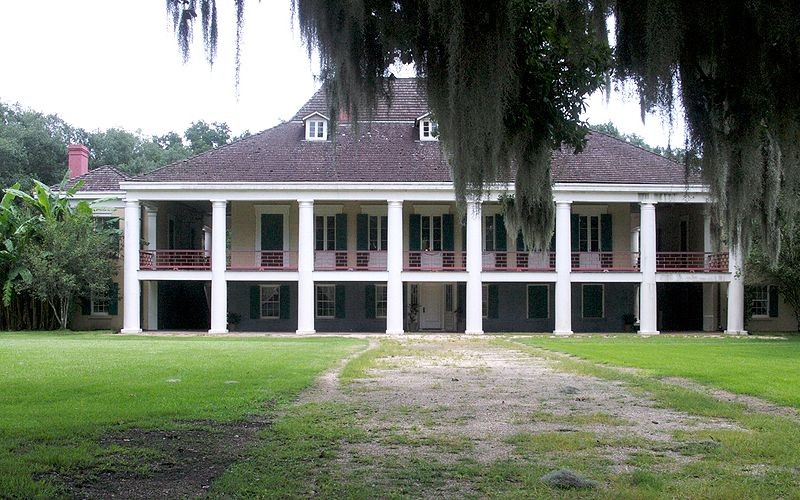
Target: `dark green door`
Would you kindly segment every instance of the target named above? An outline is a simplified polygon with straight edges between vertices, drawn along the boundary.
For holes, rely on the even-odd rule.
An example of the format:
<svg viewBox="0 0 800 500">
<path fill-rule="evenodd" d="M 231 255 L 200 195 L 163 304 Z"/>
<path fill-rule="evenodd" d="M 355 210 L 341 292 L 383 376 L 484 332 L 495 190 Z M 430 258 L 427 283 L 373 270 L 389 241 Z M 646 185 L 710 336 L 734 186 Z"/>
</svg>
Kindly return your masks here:
<svg viewBox="0 0 800 500">
<path fill-rule="evenodd" d="M 276 251 L 283 250 L 283 225 L 284 223 L 282 214 L 262 214 L 261 219 L 261 250 L 274 250 Z"/>
</svg>

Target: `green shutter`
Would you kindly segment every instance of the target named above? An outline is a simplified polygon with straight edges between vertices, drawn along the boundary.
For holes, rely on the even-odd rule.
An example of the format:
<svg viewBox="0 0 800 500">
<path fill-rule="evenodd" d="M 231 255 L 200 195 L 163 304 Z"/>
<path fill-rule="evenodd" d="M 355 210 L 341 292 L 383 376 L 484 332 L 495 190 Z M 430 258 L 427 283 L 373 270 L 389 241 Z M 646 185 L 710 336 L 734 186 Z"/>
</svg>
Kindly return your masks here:
<svg viewBox="0 0 800 500">
<path fill-rule="evenodd" d="M 521 232 L 520 231 L 517 235 L 516 240 L 516 251 L 519 252 L 524 252 L 525 250 L 525 245 L 523 237 Z"/>
<path fill-rule="evenodd" d="M 600 218 L 601 232 L 601 251 L 605 252 L 609 252 L 613 251 L 613 245 L 612 216 L 611 214 L 601 214 Z"/>
<path fill-rule="evenodd" d="M 420 239 L 421 223 L 421 216 L 418 214 L 411 214 L 409 217 L 409 251 L 419 251 L 421 243 Z"/>
<path fill-rule="evenodd" d="M 556 240 L 555 231 L 554 231 L 550 241 L 549 250 L 550 252 L 554 252 L 556 249 Z"/>
<path fill-rule="evenodd" d="M 347 250 L 347 214 L 336 214 L 335 218 L 336 232 L 336 240 L 335 242 L 336 250 Z"/>
<path fill-rule="evenodd" d="M 442 239 L 442 249 L 445 251 L 454 251 L 454 216 L 451 214 L 444 214 L 442 217 L 443 234 Z"/>
<path fill-rule="evenodd" d="M 457 310 L 460 312 L 464 312 L 466 309 L 466 283 L 460 282 L 462 283 L 457 283 L 457 295 L 458 305 Z"/>
<path fill-rule="evenodd" d="M 570 221 L 571 219 L 571 251 L 576 253 L 579 249 L 579 214 L 571 214 Z"/>
<path fill-rule="evenodd" d="M 548 297 L 549 287 L 546 285 L 528 285 L 528 319 L 547 319 L 549 311 Z"/>
<path fill-rule="evenodd" d="M 603 285 L 582 285 L 583 313 L 583 318 L 603 318 Z"/>
<path fill-rule="evenodd" d="M 778 287 L 770 285 L 768 289 L 769 297 L 769 317 L 773 318 L 777 318 L 779 314 L 779 296 Z"/>
<path fill-rule="evenodd" d="M 357 214 L 357 250 L 365 251 L 369 249 L 368 236 L 368 214 Z"/>
<path fill-rule="evenodd" d="M 498 285 L 491 284 L 487 286 L 488 298 L 488 317 L 494 319 L 499 318 L 499 308 Z"/>
<path fill-rule="evenodd" d="M 290 286 L 287 284 L 282 284 L 279 289 L 280 311 L 279 315 L 280 319 L 290 319 L 291 315 L 291 303 Z"/>
<path fill-rule="evenodd" d="M 376 316 L 376 289 L 375 285 L 371 284 L 367 284 L 365 287 L 365 317 L 368 319 L 374 319 Z"/>
<path fill-rule="evenodd" d="M 461 220 L 460 224 L 461 228 L 461 249 L 462 251 L 466 251 L 467 233 L 466 225 L 466 221 L 465 217 L 462 217 Z"/>
<path fill-rule="evenodd" d="M 346 294 L 344 285 L 335 285 L 335 318 L 345 318 L 346 314 L 345 303 Z"/>
<path fill-rule="evenodd" d="M 262 214 L 261 219 L 261 250 L 283 250 L 283 214 Z"/>
<path fill-rule="evenodd" d="M 507 250 L 507 233 L 503 215 L 497 214 L 499 215 L 495 215 L 495 250 L 503 252 Z"/>
<path fill-rule="evenodd" d="M 111 283 L 109 287 L 108 295 L 109 299 L 108 311 L 109 315 L 118 315 L 118 304 L 119 296 L 118 298 L 119 291 L 117 283 Z M 153 307 L 152 305 L 149 307 Z"/>
<path fill-rule="evenodd" d="M 90 297 L 86 297 L 81 300 L 81 314 L 86 316 L 91 315 L 91 299 Z"/>
<path fill-rule="evenodd" d="M 260 286 L 250 286 L 250 319 L 259 319 L 261 315 L 261 307 Z"/>
</svg>

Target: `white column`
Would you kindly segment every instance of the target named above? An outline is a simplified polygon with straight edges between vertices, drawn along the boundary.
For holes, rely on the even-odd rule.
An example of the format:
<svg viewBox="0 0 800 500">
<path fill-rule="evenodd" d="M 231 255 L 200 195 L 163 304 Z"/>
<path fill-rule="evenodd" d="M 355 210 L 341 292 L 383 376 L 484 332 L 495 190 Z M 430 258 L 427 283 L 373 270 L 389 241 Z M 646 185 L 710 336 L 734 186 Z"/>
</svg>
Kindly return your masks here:
<svg viewBox="0 0 800 500">
<path fill-rule="evenodd" d="M 227 327 L 227 286 L 225 274 L 226 266 L 226 211 L 227 203 L 223 200 L 212 200 L 212 238 L 211 261 L 211 321 L 209 333 L 216 334 L 228 332 Z"/>
<path fill-rule="evenodd" d="M 147 298 L 146 327 L 149 330 L 158 330 L 158 281 L 149 281 L 144 284 L 145 293 Z M 153 251 L 158 249 L 157 242 L 157 219 L 158 211 L 157 207 L 149 205 L 145 205 L 145 209 L 147 249 Z"/>
<path fill-rule="evenodd" d="M 315 334 L 314 313 L 314 284 L 313 277 L 314 255 L 314 201 L 299 201 L 298 266 L 298 303 L 297 334 Z"/>
<path fill-rule="evenodd" d="M 631 248 L 633 264 L 635 265 L 639 262 L 640 242 L 640 227 L 636 226 L 631 231 L 630 249 Z M 638 322 L 640 315 L 639 292 L 639 285 L 635 285 L 634 310 L 634 315 Z"/>
<path fill-rule="evenodd" d="M 744 262 L 741 239 L 741 231 L 738 231 L 739 238 L 735 245 L 731 245 L 729 249 L 729 271 L 731 274 L 731 279 L 728 285 L 728 299 L 727 322 L 726 334 L 735 335 L 743 335 L 747 334 L 744 328 Z"/>
<path fill-rule="evenodd" d="M 482 317 L 482 229 L 481 225 L 482 211 L 481 201 L 468 201 L 467 206 L 466 219 L 466 267 L 467 273 L 466 296 L 466 319 L 465 334 L 483 334 Z"/>
<path fill-rule="evenodd" d="M 716 284 L 712 283 L 703 283 L 703 331 L 715 331 L 717 328 L 716 313 Z M 704 252 L 706 253 L 705 264 L 708 265 L 710 258 L 709 253 L 713 251 L 713 240 L 710 208 L 707 204 L 704 209 Z"/>
<path fill-rule="evenodd" d="M 140 252 L 140 205 L 138 200 L 126 200 L 124 212 L 124 265 L 123 326 L 122 333 L 141 333 L 140 310 L 140 286 L 138 275 Z"/>
<path fill-rule="evenodd" d="M 640 286 L 640 334 L 649 335 L 658 334 L 657 323 L 657 300 L 656 277 L 656 213 L 655 204 L 651 202 L 641 202 L 640 231 L 640 262 L 642 277 L 642 282 Z"/>
<path fill-rule="evenodd" d="M 401 274 L 402 270 L 403 222 L 402 201 L 388 201 L 387 269 L 388 273 L 387 286 L 387 315 L 386 334 L 403 334 L 403 287 Z"/>
<path fill-rule="evenodd" d="M 555 335 L 572 335 L 571 320 L 572 316 L 571 297 L 571 202 L 559 201 L 556 204 L 556 228 L 555 232 L 556 242 L 556 273 L 555 296 Z"/>
</svg>

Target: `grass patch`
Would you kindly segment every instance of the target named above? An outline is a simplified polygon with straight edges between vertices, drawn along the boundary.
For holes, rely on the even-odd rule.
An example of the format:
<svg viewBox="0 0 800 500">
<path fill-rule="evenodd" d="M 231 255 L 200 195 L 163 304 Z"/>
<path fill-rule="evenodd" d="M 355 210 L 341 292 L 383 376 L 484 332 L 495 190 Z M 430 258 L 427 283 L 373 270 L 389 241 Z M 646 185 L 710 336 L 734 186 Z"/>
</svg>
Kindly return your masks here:
<svg viewBox="0 0 800 500">
<path fill-rule="evenodd" d="M 513 423 L 518 424 L 547 423 L 582 425 L 620 426 L 630 424 L 627 420 L 621 418 L 604 412 L 559 414 L 543 411 L 536 411 L 519 415 L 515 419 Z"/>
<path fill-rule="evenodd" d="M 20 497 L 51 496 L 58 493 L 48 481 L 37 481 L 34 477 L 52 470 L 68 473 L 107 461 L 110 468 L 118 465 L 98 444 L 98 437 L 112 429 L 141 428 L 178 428 L 182 422 L 204 421 L 205 425 L 233 421 L 251 413 L 263 412 L 266 403 L 273 405 L 289 401 L 336 361 L 364 344 L 361 340 L 328 337 L 324 338 L 144 337 L 88 333 L 0 333 L 0 379 L 4 382 L 0 395 L 0 490 L 3 496 Z M 128 455 L 119 457 L 122 462 L 131 462 Z"/>
</svg>

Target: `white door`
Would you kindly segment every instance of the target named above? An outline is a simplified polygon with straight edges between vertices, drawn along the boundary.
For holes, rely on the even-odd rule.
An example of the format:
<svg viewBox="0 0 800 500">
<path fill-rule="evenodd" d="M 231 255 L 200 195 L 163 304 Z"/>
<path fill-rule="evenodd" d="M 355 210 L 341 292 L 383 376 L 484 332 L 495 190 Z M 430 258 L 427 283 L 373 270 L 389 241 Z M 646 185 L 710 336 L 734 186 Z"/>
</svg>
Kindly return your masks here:
<svg viewBox="0 0 800 500">
<path fill-rule="evenodd" d="M 442 286 L 439 284 L 420 284 L 420 329 L 427 330 L 438 330 L 442 329 Z"/>
</svg>

